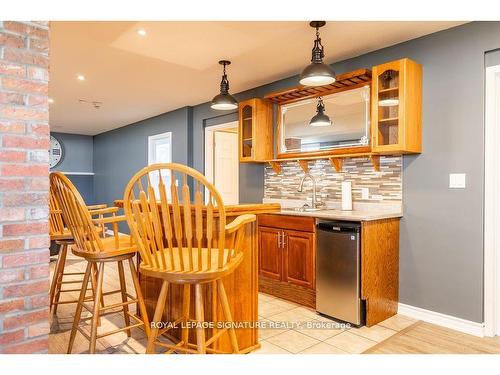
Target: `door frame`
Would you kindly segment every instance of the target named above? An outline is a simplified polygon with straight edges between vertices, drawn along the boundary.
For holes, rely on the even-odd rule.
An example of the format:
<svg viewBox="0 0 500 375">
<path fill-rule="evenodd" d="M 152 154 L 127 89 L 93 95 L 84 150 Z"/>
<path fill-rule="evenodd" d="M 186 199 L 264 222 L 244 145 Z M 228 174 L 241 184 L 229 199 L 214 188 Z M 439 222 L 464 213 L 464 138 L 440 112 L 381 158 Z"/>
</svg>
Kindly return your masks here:
<svg viewBox="0 0 500 375">
<path fill-rule="evenodd" d="M 231 122 L 210 126 L 205 127 L 204 148 L 204 169 L 206 178 L 208 179 L 210 183 L 214 184 L 214 167 L 213 169 L 214 161 L 214 132 L 226 129 L 231 129 L 235 128 L 239 131 L 238 127 L 239 123 L 238 121 L 231 121 Z M 238 199 L 237 204 L 239 204 L 239 167 L 236 172 L 237 174 L 237 178 L 236 182 L 238 193 Z M 207 189 L 205 189 L 205 199 L 207 199 L 208 195 Z M 236 156 L 239 158 L 239 155 Z"/>
<path fill-rule="evenodd" d="M 498 229 L 500 225 L 500 120 L 500 109 L 496 103 L 500 103 L 500 65 L 486 67 L 485 78 L 485 163 L 484 186 L 484 335 L 489 336 L 500 335 L 500 233 Z"/>
</svg>

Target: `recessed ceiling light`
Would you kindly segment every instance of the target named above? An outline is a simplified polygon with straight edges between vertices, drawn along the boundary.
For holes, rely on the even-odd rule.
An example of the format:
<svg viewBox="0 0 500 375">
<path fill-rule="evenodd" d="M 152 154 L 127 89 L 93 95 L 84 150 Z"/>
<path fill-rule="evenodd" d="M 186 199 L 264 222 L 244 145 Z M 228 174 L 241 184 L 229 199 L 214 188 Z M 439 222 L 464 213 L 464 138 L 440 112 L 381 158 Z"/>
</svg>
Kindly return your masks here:
<svg viewBox="0 0 500 375">
<path fill-rule="evenodd" d="M 50 98 L 48 99 L 48 103 L 52 104 L 53 102 L 54 104 L 54 99 Z"/>
<path fill-rule="evenodd" d="M 137 32 L 138 35 L 142 36 L 146 36 L 147 32 L 143 29 L 138 29 Z"/>
<path fill-rule="evenodd" d="M 78 76 L 77 74 L 77 79 L 81 81 L 84 81 L 85 80 L 85 76 L 81 75 L 80 73 Z"/>
</svg>

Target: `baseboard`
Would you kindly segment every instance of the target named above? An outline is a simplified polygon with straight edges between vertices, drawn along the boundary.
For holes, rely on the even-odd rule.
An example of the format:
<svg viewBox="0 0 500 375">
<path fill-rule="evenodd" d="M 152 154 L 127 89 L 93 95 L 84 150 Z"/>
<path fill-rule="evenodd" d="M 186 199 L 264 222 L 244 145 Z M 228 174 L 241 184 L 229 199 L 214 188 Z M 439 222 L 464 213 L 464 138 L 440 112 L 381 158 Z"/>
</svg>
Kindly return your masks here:
<svg viewBox="0 0 500 375">
<path fill-rule="evenodd" d="M 398 305 L 398 313 L 409 317 L 415 319 L 438 325 L 475 336 L 484 337 L 484 324 L 471 321 L 448 315 L 412 306 L 400 303 Z"/>
</svg>

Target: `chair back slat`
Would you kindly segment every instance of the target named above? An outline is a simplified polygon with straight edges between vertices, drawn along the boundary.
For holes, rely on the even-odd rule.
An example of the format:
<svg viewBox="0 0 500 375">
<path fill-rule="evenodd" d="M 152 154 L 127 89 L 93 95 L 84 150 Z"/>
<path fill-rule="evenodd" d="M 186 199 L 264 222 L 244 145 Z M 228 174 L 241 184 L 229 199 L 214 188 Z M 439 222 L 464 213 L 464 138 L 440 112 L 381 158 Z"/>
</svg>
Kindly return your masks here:
<svg viewBox="0 0 500 375">
<path fill-rule="evenodd" d="M 50 185 L 57 203 L 61 209 L 63 219 L 71 233 L 77 247 L 81 250 L 91 252 L 98 252 L 103 251 L 103 244 L 94 224 L 92 221 L 90 213 L 80 194 L 69 179 L 63 174 L 59 172 L 53 172 L 50 176 Z"/>
<path fill-rule="evenodd" d="M 226 219 L 225 208 L 220 195 L 212 184 L 208 182 L 204 176 L 195 170 L 179 164 L 166 163 L 151 165 L 138 172 L 130 181 L 125 190 L 124 199 L 124 211 L 133 236 L 138 245 L 143 266 L 159 271 L 195 273 L 222 269 L 228 261 L 234 257 L 234 251 L 225 248 L 226 241 L 225 236 Z M 205 204 L 203 199 L 204 191 L 208 192 Z M 232 238 L 230 244 L 235 243 Z"/>
<path fill-rule="evenodd" d="M 160 198 L 162 221 L 162 225 L 164 236 L 167 240 L 168 250 L 168 257 L 170 260 L 171 267 L 174 268 L 173 242 L 173 235 L 171 218 L 170 209 L 168 203 L 167 195 L 164 182 L 162 177 L 160 171 L 158 171 L 159 175 L 159 186 Z"/>
<path fill-rule="evenodd" d="M 172 172 L 171 183 L 171 197 L 172 203 L 171 203 L 173 214 L 174 230 L 177 247 L 178 252 L 179 266 L 181 271 L 185 271 L 184 259 L 183 254 L 182 228 L 181 213 L 179 201 L 178 190 L 175 181 L 175 177 Z"/>
<path fill-rule="evenodd" d="M 63 221 L 61 209 L 59 204 L 58 204 L 53 191 L 50 187 L 49 204 L 49 232 L 50 236 L 61 235 L 64 233 L 65 226 Z"/>
<path fill-rule="evenodd" d="M 196 180 L 195 195 L 195 212 L 196 242 L 198 259 L 198 263 L 197 271 L 201 271 L 203 269 L 202 258 L 202 252 L 203 230 L 203 203 L 202 190 L 203 186 Z"/>
<path fill-rule="evenodd" d="M 184 236 L 186 240 L 186 245 L 188 250 L 188 254 L 189 266 L 188 270 L 193 271 L 194 269 L 194 256 L 192 252 L 193 231 L 192 230 L 192 219 L 190 191 L 187 181 L 186 175 L 183 175 L 182 200 L 183 207 L 184 229 Z"/>
</svg>

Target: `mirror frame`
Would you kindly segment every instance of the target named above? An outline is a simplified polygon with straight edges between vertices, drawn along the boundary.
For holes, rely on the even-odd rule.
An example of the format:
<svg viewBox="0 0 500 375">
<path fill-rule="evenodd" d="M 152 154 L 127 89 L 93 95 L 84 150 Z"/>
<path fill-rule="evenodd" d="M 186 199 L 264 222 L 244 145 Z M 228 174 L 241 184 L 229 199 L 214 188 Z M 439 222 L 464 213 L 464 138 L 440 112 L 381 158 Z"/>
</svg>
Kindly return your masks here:
<svg viewBox="0 0 500 375">
<path fill-rule="evenodd" d="M 276 136 L 275 141 L 276 157 L 279 159 L 292 159 L 308 157 L 313 157 L 332 156 L 344 154 L 363 153 L 371 152 L 371 126 L 368 126 L 368 144 L 366 145 L 333 148 L 329 150 L 281 153 L 282 118 L 281 111 L 282 106 L 319 97 L 360 88 L 366 86 L 370 89 L 369 94 L 370 102 L 368 106 L 369 113 L 367 114 L 371 120 L 371 111 L 372 81 L 368 82 L 364 82 L 347 87 L 343 89 L 335 88 L 333 89 L 329 87 L 320 93 L 297 100 L 291 100 L 277 105 L 276 117 Z"/>
</svg>

